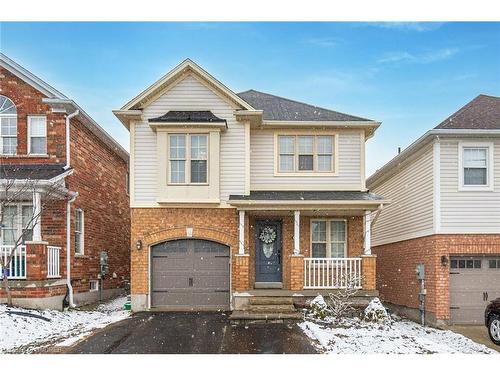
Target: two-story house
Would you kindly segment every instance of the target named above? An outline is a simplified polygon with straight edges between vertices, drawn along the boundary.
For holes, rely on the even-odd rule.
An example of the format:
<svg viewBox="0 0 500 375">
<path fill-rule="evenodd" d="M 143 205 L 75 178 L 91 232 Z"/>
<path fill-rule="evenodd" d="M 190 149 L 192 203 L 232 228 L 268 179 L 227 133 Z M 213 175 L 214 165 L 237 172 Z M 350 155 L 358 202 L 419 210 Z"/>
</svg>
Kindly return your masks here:
<svg viewBox="0 0 500 375">
<path fill-rule="evenodd" d="M 480 95 L 416 141 L 370 177 L 366 184 L 374 193 L 381 194 L 391 200 L 391 205 L 383 210 L 373 227 L 373 249 L 377 257 L 377 285 L 383 299 L 409 315 L 418 316 L 420 281 L 416 279 L 415 270 L 419 263 L 425 266 L 426 311 L 427 319 L 432 324 L 462 323 L 473 324 L 484 324 L 484 308 L 489 301 L 500 296 L 500 97 Z"/>
<path fill-rule="evenodd" d="M 0 236 L 0 256 L 7 260 L 17 239 L 23 238 L 22 246 L 18 247 L 7 271 L 14 304 L 34 308 L 61 308 L 66 294 L 68 303 L 77 305 L 96 301 L 100 295 L 107 297 L 120 292 L 129 278 L 129 248 L 130 218 L 127 187 L 129 154 L 81 108 L 76 103 L 6 56 L 0 53 L 0 198 L 5 204 Z M 108 273 L 102 277 L 100 267 L 101 251 L 108 254 Z M 5 301 L 6 292 L 2 287 L 0 291 L 0 300 Z"/>
<path fill-rule="evenodd" d="M 293 312 L 292 297 L 302 297 L 349 286 L 358 288 L 363 295 L 375 295 L 375 259 L 370 250 L 370 215 L 386 202 L 382 197 L 368 192 L 365 186 L 365 143 L 381 124 L 374 121 L 251 90 L 236 94 L 192 61 L 187 59 L 114 113 L 130 131 L 131 168 L 131 288 L 133 309 L 200 310 L 228 309 L 270 313 L 280 310 Z M 262 305 L 252 310 L 252 303 Z"/>
</svg>

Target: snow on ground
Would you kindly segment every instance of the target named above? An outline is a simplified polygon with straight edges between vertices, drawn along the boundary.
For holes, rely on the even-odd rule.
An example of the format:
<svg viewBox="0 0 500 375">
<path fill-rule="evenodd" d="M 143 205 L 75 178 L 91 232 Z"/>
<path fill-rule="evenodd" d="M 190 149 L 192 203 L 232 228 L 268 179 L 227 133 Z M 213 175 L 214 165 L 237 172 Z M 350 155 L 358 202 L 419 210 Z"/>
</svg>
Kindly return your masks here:
<svg viewBox="0 0 500 375">
<path fill-rule="evenodd" d="M 0 353 L 32 352 L 47 346 L 70 346 L 91 333 L 96 329 L 105 327 L 109 324 L 125 319 L 130 316 L 130 312 L 123 309 L 127 297 L 121 297 L 101 304 L 92 310 L 71 310 L 64 312 L 53 310 L 31 310 L 15 307 L 8 308 L 5 304 L 0 305 Z M 7 313 L 10 311 L 14 311 L 38 315 L 51 320 L 47 321 L 38 318 Z"/>
<path fill-rule="evenodd" d="M 365 322 L 357 318 L 345 319 L 338 324 L 328 323 L 310 319 L 298 324 L 308 337 L 315 341 L 319 347 L 328 353 L 337 354 L 413 354 L 436 353 L 473 353 L 498 354 L 498 353 L 459 334 L 446 330 L 441 330 L 422 326 L 414 322 L 393 316 L 391 322 L 386 324 L 381 324 Z"/>
</svg>

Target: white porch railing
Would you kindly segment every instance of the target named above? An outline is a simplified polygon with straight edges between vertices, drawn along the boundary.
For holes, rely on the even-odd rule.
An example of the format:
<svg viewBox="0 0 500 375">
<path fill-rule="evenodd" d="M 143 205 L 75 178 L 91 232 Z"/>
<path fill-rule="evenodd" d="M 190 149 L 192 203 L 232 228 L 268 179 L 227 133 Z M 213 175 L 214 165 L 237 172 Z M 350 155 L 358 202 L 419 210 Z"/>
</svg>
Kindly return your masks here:
<svg viewBox="0 0 500 375">
<path fill-rule="evenodd" d="M 59 247 L 51 246 L 47 246 L 47 278 L 59 278 L 60 276 L 60 252 L 61 248 Z"/>
<path fill-rule="evenodd" d="M 7 279 L 26 279 L 26 246 L 22 245 L 17 248 L 15 252 L 7 269 Z M 14 246 L 8 245 L 0 245 L 0 254 L 3 258 L 4 264 L 6 263 L 9 256 Z M 3 271 L 0 266 L 0 279 L 4 278 Z"/>
<path fill-rule="evenodd" d="M 304 258 L 304 289 L 342 289 L 350 287 L 358 289 L 362 289 L 361 270 L 361 258 Z"/>
</svg>

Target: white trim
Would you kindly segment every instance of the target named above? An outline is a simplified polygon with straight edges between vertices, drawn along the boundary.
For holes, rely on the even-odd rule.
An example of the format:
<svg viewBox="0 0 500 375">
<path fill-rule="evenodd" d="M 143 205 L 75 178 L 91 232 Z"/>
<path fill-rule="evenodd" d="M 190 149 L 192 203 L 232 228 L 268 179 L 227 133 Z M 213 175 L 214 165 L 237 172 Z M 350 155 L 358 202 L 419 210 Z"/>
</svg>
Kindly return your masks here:
<svg viewBox="0 0 500 375">
<path fill-rule="evenodd" d="M 300 255 L 300 211 L 295 209 L 294 214 L 294 246 L 293 255 Z"/>
<path fill-rule="evenodd" d="M 27 118 L 27 154 L 31 156 L 48 156 L 48 150 L 47 129 L 47 116 L 45 115 L 28 115 Z M 31 150 L 31 137 L 32 139 L 31 130 L 31 125 L 32 127 L 31 121 L 35 118 L 41 118 L 45 119 L 45 129 L 44 133 L 45 143 L 46 152 L 44 153 L 32 153 Z M 37 138 L 41 138 L 39 135 Z"/>
<path fill-rule="evenodd" d="M 181 185 L 192 186 L 208 186 L 210 179 L 210 132 L 186 132 L 182 133 L 178 132 L 168 132 L 167 137 L 167 185 L 172 185 L 177 186 Z M 206 136 L 206 159 L 193 159 L 196 160 L 206 161 L 206 182 L 191 182 L 191 161 L 193 160 L 191 157 L 191 140 L 192 136 Z M 170 140 L 171 136 L 185 136 L 185 159 L 170 159 Z M 173 161 L 185 161 L 184 170 L 184 182 L 171 182 L 171 166 L 170 162 Z"/>
<path fill-rule="evenodd" d="M 439 233 L 441 229 L 441 175 L 440 171 L 441 167 L 441 159 L 440 142 L 438 136 L 433 144 L 433 227 L 435 233 Z"/>
<path fill-rule="evenodd" d="M 364 255 L 371 255 L 371 211 L 367 210 L 366 210 L 364 214 Z"/>
<path fill-rule="evenodd" d="M 14 107 L 17 113 L 13 114 L 4 114 L 0 113 L 0 154 L 1 156 L 12 157 L 16 157 L 18 154 L 17 150 L 18 142 L 18 118 L 17 107 L 13 100 L 9 97 L 5 95 L 0 94 L 0 97 L 3 97 L 10 101 Z M 3 146 L 3 140 L 4 136 L 2 134 L 1 119 L 4 118 L 16 119 L 16 133 L 15 137 L 16 141 L 16 148 L 14 153 L 4 153 Z M 14 136 L 10 135 L 9 136 L 5 136 L 5 138 L 14 138 Z M 11 108 L 10 106 L 8 109 Z"/>
<path fill-rule="evenodd" d="M 244 252 L 245 246 L 245 235 L 244 237 L 245 231 L 245 211 L 239 211 L 239 247 L 238 254 L 240 255 L 244 255 L 245 251 Z"/>
<path fill-rule="evenodd" d="M 85 231 L 85 227 L 84 210 L 80 208 L 75 209 L 75 256 L 85 255 L 85 245 L 84 247 L 85 240 L 84 242 L 85 237 L 84 235 Z M 77 251 L 76 242 L 77 231 L 76 226 L 76 221 L 78 216 L 78 212 L 82 213 L 81 214 L 81 230 L 82 231 L 78 232 L 78 236 L 80 236 L 81 251 Z"/>
<path fill-rule="evenodd" d="M 32 241 L 42 241 L 41 232 L 41 196 L 39 192 L 33 192 L 33 215 L 36 219 L 34 223 L 32 223 L 33 225 L 33 232 Z"/>
<path fill-rule="evenodd" d="M 458 141 L 458 191 L 494 191 L 494 142 L 468 142 Z M 487 181 L 486 185 L 464 185 L 464 175 L 463 158 L 464 154 L 463 152 L 465 148 L 487 148 L 487 164 L 486 168 L 487 174 Z"/>
</svg>

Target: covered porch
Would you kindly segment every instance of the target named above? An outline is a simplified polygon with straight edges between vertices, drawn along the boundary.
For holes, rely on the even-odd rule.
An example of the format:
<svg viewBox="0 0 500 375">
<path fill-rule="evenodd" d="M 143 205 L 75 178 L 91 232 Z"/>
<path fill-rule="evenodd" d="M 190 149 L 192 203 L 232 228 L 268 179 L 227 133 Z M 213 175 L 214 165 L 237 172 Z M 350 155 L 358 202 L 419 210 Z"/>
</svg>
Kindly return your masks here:
<svg viewBox="0 0 500 375">
<path fill-rule="evenodd" d="M 264 294 L 298 296 L 310 296 L 346 288 L 358 289 L 360 295 L 373 295 L 376 291 L 376 256 L 371 254 L 370 234 L 371 224 L 387 201 L 377 195 L 365 192 L 253 192 L 247 196 L 231 196 L 231 204 L 237 207 L 239 214 L 239 252 L 233 258 L 232 277 L 232 289 L 235 300 L 242 295 L 260 295 Z"/>
</svg>

